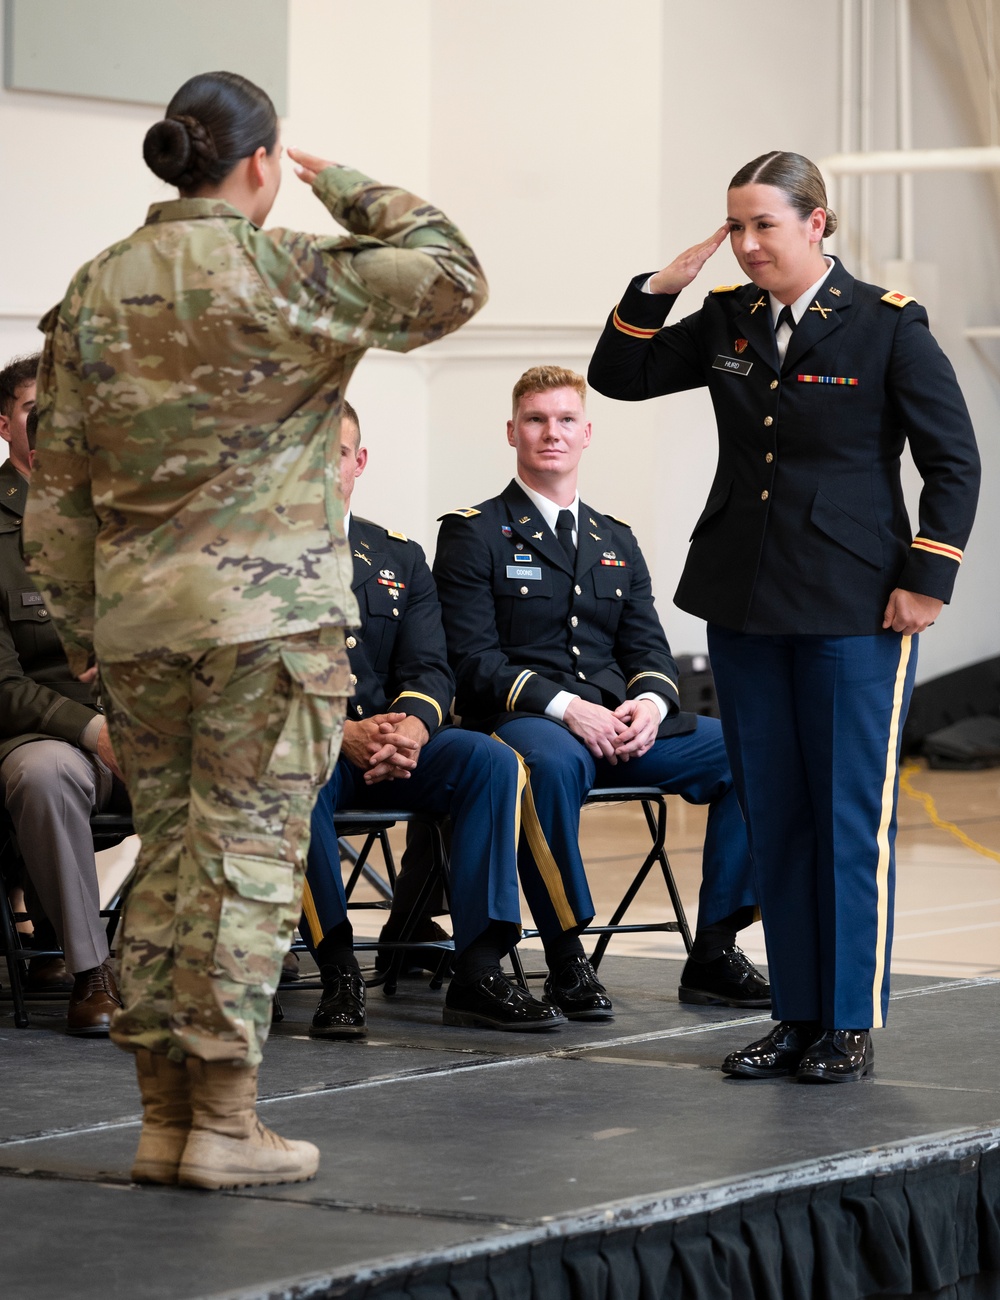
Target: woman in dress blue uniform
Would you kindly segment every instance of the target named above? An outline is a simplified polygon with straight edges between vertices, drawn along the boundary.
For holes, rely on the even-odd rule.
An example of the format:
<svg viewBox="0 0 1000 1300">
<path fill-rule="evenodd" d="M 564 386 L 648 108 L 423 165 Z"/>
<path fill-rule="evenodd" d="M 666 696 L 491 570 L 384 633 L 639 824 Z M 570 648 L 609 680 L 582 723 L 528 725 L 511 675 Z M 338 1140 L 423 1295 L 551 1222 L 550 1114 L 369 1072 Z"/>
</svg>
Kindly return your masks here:
<svg viewBox="0 0 1000 1300">
<path fill-rule="evenodd" d="M 821 245 L 837 226 L 817 167 L 796 153 L 771 152 L 744 166 L 729 184 L 727 221 L 709 239 L 684 252 L 662 271 L 636 277 L 608 321 L 591 363 L 589 382 L 606 396 L 634 401 L 706 385 L 713 397 L 720 443 L 717 473 L 696 529 L 675 602 L 706 621 L 727 747 L 749 832 L 767 945 L 775 1027 L 768 1036 L 725 1058 L 725 1073 L 756 1078 L 793 1074 L 805 1082 L 858 1080 L 873 1067 L 870 1028 L 884 1025 L 888 1005 L 899 745 L 916 666 L 917 638 L 948 602 L 974 517 L 980 472 L 974 434 L 953 370 L 928 330 L 926 313 L 913 299 L 856 280 Z M 698 312 L 667 328 L 663 323 L 673 303 L 727 236 L 749 284 L 715 288 Z M 900 456 L 906 441 L 923 482 L 916 535 L 912 535 L 900 483 Z"/>
</svg>

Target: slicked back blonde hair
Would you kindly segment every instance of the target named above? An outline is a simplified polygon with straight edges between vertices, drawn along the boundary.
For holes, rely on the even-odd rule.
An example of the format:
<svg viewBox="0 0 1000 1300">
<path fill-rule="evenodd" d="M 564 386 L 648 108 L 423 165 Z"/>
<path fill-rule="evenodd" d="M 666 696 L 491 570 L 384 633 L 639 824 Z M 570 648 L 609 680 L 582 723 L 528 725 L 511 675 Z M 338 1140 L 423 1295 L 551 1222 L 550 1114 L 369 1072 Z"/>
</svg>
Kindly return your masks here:
<svg viewBox="0 0 1000 1300">
<path fill-rule="evenodd" d="M 516 418 L 519 402 L 524 397 L 547 391 L 568 388 L 572 389 L 579 395 L 582 405 L 586 405 L 587 384 L 583 376 L 566 368 L 548 365 L 534 367 L 524 372 L 514 386 L 512 394 L 512 418 Z"/>
</svg>

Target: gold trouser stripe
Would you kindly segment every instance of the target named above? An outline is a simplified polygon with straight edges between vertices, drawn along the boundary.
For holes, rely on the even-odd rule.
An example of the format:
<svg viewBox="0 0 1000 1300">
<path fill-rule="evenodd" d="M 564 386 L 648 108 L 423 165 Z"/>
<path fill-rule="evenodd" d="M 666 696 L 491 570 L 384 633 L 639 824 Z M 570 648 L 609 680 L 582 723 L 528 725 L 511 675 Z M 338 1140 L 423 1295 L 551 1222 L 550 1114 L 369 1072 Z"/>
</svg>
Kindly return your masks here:
<svg viewBox="0 0 1000 1300">
<path fill-rule="evenodd" d="M 537 815 L 531 787 L 530 770 L 523 757 L 513 746 L 508 745 L 518 758 L 522 776 L 518 786 L 524 791 L 521 815 L 521 823 L 534 859 L 562 930 L 574 929 L 579 924 L 567 897 L 562 876 L 546 840 Z M 506 745 L 500 736 L 493 733 L 493 738 Z"/>
<path fill-rule="evenodd" d="M 308 882 L 304 881 L 302 904 L 302 911 L 305 916 L 310 932 L 314 947 L 318 947 L 324 937 L 324 933 L 320 923 L 314 900 Z"/>
<path fill-rule="evenodd" d="M 420 699 L 432 705 L 436 712 L 439 726 L 443 723 L 443 712 L 438 702 L 432 697 L 423 693 L 415 691 L 402 691 L 396 698 L 393 703 L 397 702 L 401 699 L 409 697 Z"/>
<path fill-rule="evenodd" d="M 885 969 L 888 922 L 888 878 L 890 857 L 888 834 L 893 808 L 897 769 L 896 755 L 899 726 L 906 675 L 911 649 L 911 635 L 904 635 L 901 642 L 900 657 L 895 680 L 891 718 L 887 747 L 885 773 L 882 792 L 882 811 L 877 836 L 878 855 L 876 879 L 877 891 L 877 926 L 873 991 L 873 1028 L 882 1028 L 881 991 Z"/>
</svg>

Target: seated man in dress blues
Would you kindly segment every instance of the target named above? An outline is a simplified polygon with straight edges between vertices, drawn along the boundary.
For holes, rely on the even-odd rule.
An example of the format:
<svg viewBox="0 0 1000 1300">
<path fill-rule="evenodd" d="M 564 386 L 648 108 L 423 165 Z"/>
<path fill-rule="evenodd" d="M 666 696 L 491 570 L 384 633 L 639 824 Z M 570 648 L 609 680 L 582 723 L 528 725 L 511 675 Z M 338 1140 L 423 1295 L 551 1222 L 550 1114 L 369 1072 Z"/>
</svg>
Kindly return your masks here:
<svg viewBox="0 0 1000 1300">
<path fill-rule="evenodd" d="M 345 529 L 354 559 L 353 588 L 360 608 L 361 628 L 346 639 L 356 696 L 349 703 L 339 761 L 313 812 L 302 930 L 320 968 L 324 991 L 309 1032 L 313 1037 L 350 1038 L 366 1034 L 365 988 L 353 950 L 353 930 L 347 914 L 334 814 L 338 808 L 419 810 L 452 817 L 451 906 L 456 955 L 443 1013 L 445 1024 L 517 1030 L 547 1029 L 566 1023 L 557 1009 L 530 996 L 503 976 L 499 962 L 518 940 L 520 920 L 516 857 L 523 774 L 515 753 L 489 738 L 445 725 L 454 690 L 434 584 L 420 545 L 350 513 L 353 486 L 368 462 L 355 410 L 345 401 L 341 429 L 340 481 L 345 504 Z"/>
<path fill-rule="evenodd" d="M 508 442 L 516 451 L 517 476 L 497 498 L 443 516 L 434 565 L 462 725 L 493 733 L 523 759 L 530 773 L 523 801 L 519 870 L 525 896 L 543 941 L 549 973 L 544 992 L 569 1018 L 600 1019 L 612 1015 L 612 1004 L 584 953 L 578 933 L 595 915 L 578 845 L 580 807 L 592 786 L 649 785 L 709 807 L 697 934 L 678 989 L 681 1002 L 742 1007 L 768 1007 L 769 987 L 735 943 L 735 933 L 755 919 L 755 898 L 748 844 L 718 721 L 679 712 L 677 670 L 654 607 L 649 571 L 628 525 L 581 502 L 577 491 L 578 463 L 591 438 L 583 377 L 558 367 L 537 367 L 521 377 L 513 391 L 513 419 L 507 423 Z"/>
</svg>

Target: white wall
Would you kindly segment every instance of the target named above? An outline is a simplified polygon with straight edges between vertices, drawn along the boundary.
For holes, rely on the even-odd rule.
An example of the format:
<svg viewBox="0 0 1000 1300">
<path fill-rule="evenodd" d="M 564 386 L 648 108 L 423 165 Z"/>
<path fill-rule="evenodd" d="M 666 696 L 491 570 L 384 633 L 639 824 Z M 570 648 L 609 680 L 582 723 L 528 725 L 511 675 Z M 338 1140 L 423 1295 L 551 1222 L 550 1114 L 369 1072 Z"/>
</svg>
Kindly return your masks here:
<svg viewBox="0 0 1000 1300">
<path fill-rule="evenodd" d="M 290 108 L 282 138 L 425 194 L 459 221 L 483 260 L 493 288 L 490 304 L 461 334 L 407 357 L 368 354 L 351 386 L 372 461 L 355 499 L 356 508 L 433 546 L 436 514 L 496 493 L 513 471 L 504 431 L 512 383 L 528 365 L 551 360 L 583 371 L 607 312 L 631 274 L 660 265 L 721 222 L 727 178 L 746 160 L 770 148 L 790 148 L 818 158 L 835 150 L 839 79 L 837 7 L 826 0 L 770 0 L 766 8 L 722 0 L 384 0 L 376 7 L 336 0 L 290 0 Z M 141 164 L 141 138 L 155 114 L 141 108 L 0 91 L 0 249 L 0 356 L 38 346 L 32 319 L 59 297 L 76 265 L 141 221 L 148 202 L 166 192 Z M 1000 651 L 1000 615 L 990 560 L 1000 546 L 1000 520 L 989 505 L 1000 474 L 1000 343 L 973 346 L 960 337 L 965 324 L 995 323 L 999 247 L 993 191 L 981 178 L 921 177 L 917 185 L 918 257 L 938 266 L 942 288 L 933 327 L 956 365 L 981 436 L 987 473 L 986 500 L 953 605 L 924 641 L 920 673 L 924 677 Z M 704 394 L 691 394 L 635 405 L 591 399 L 595 434 L 581 474 L 583 496 L 632 522 L 650 561 L 664 621 L 676 652 L 703 649 L 704 627 L 671 606 L 672 594 L 715 462 L 714 424 Z M 976 143 L 946 28 L 933 27 L 920 0 L 915 6 L 916 144 Z M 329 230 L 330 220 L 289 171 L 272 219 L 278 224 Z M 677 308 L 691 311 L 709 287 L 741 278 L 729 251 L 723 248 Z M 890 185 L 878 187 L 877 258 L 895 256 Z M 876 144 L 892 144 L 891 87 L 880 79 Z M 891 67 L 891 27 L 879 5 L 880 63 Z"/>
</svg>

